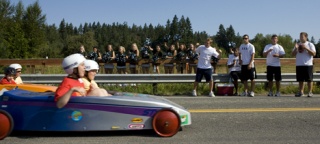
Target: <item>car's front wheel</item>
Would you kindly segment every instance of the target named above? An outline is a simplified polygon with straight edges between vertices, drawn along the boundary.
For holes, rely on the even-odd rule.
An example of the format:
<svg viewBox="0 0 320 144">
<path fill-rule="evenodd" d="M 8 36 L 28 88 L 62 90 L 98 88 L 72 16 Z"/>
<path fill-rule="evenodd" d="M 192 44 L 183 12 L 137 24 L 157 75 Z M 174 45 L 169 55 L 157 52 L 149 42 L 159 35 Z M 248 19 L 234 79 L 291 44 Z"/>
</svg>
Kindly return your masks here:
<svg viewBox="0 0 320 144">
<path fill-rule="evenodd" d="M 159 136 L 166 137 L 170 137 L 174 135 L 180 130 L 181 124 L 180 116 L 174 110 L 170 109 L 162 109 L 155 114 L 152 121 L 152 125 L 154 130 Z"/>
</svg>

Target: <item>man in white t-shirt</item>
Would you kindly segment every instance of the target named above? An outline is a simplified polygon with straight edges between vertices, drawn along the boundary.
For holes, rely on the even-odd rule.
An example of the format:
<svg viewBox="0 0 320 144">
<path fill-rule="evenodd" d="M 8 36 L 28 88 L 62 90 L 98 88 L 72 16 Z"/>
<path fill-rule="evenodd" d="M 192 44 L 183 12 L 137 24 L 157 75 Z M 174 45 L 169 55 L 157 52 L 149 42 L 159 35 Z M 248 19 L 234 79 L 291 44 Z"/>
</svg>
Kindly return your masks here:
<svg viewBox="0 0 320 144">
<path fill-rule="evenodd" d="M 267 78 L 268 82 L 269 90 L 268 96 L 273 96 L 273 90 L 272 92 L 273 82 L 273 74 L 276 81 L 276 92 L 275 96 L 280 96 L 280 82 L 282 79 L 281 75 L 281 71 L 280 58 L 282 58 L 285 54 L 285 52 L 282 46 L 278 44 L 277 45 L 278 40 L 278 36 L 276 35 L 272 35 L 271 39 L 272 43 L 265 46 L 263 53 L 263 56 L 268 58 L 267 59 L 266 63 L 267 65 Z"/>
<path fill-rule="evenodd" d="M 295 47 L 293 48 L 292 55 L 295 56 L 296 56 L 296 78 L 299 83 L 299 92 L 294 96 L 299 97 L 304 96 L 304 82 L 306 81 L 308 84 L 308 97 L 312 97 L 313 95 L 312 91 L 313 85 L 313 58 L 316 54 L 316 50 L 314 44 L 311 44 L 313 43 L 307 41 L 308 39 L 308 34 L 305 32 L 301 32 L 300 35 L 300 44 L 296 43 Z"/>
<path fill-rule="evenodd" d="M 241 65 L 239 63 L 239 49 L 237 48 L 233 48 L 235 49 L 232 49 L 233 54 L 230 54 L 228 60 L 227 64 L 229 69 L 229 74 L 231 77 L 232 78 L 235 90 L 234 96 L 238 96 L 238 79 L 241 78 Z"/>
<path fill-rule="evenodd" d="M 211 38 L 208 38 L 206 41 L 205 45 L 200 45 L 196 50 L 196 52 L 199 56 L 198 60 L 196 76 L 194 84 L 193 96 L 197 96 L 196 90 L 199 82 L 202 80 L 203 76 L 206 78 L 206 82 L 208 82 L 210 91 L 209 94 L 210 97 L 215 97 L 215 96 L 212 90 L 213 88 L 213 84 L 212 75 L 213 69 L 211 63 L 211 57 L 213 56 L 217 58 L 220 58 L 221 53 L 220 51 L 216 51 L 212 46 L 211 48 L 211 42 L 212 42 Z"/>
<path fill-rule="evenodd" d="M 240 45 L 239 51 L 240 55 L 239 56 L 241 67 L 241 79 L 244 85 L 244 92 L 240 95 L 243 96 L 248 96 L 252 97 L 254 96 L 255 82 L 255 68 L 254 64 L 255 48 L 250 42 L 249 44 L 249 37 L 246 33 L 243 37 L 243 41 L 244 43 Z M 251 81 L 251 91 L 249 94 L 248 89 L 248 84 L 247 80 L 250 79 Z"/>
</svg>

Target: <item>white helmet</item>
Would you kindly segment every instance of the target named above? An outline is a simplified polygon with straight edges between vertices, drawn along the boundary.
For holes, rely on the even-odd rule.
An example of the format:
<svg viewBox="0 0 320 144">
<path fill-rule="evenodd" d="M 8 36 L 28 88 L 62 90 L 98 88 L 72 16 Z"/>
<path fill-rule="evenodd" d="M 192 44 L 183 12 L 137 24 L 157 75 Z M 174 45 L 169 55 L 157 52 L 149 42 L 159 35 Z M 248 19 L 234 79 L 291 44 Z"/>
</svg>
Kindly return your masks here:
<svg viewBox="0 0 320 144">
<path fill-rule="evenodd" d="M 73 73 L 73 69 L 79 66 L 79 64 L 80 64 L 86 60 L 84 56 L 80 54 L 76 53 L 78 54 L 74 54 L 70 55 L 63 59 L 62 66 L 64 70 L 67 74 L 71 74 Z"/>
<path fill-rule="evenodd" d="M 97 62 L 93 60 L 87 60 L 83 63 L 85 64 L 85 69 L 86 71 L 95 70 L 99 70 L 99 66 Z"/>
<path fill-rule="evenodd" d="M 16 69 L 22 69 L 22 66 L 20 64 L 14 63 L 13 65 L 12 63 L 9 67 Z"/>
</svg>

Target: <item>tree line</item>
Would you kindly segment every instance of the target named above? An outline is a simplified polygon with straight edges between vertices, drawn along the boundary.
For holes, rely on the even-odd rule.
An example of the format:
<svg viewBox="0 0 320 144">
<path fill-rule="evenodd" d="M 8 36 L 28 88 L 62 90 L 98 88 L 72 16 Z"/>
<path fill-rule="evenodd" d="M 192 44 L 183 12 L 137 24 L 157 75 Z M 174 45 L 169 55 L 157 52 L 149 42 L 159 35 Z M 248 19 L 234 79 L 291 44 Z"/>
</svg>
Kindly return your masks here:
<svg viewBox="0 0 320 144">
<path fill-rule="evenodd" d="M 203 43 L 208 36 L 215 40 L 213 46 L 223 50 L 223 51 L 228 54 L 230 42 L 234 42 L 238 47 L 242 42 L 242 35 L 235 32 L 232 25 L 226 28 L 221 23 L 216 34 L 211 36 L 204 31 L 193 31 L 191 20 L 187 17 L 182 16 L 179 18 L 175 15 L 172 20 L 167 20 L 166 25 L 159 25 L 146 24 L 139 26 L 134 24 L 130 26 L 125 22 L 108 24 L 98 22 L 86 23 L 75 26 L 71 23 L 66 22 L 63 18 L 58 26 L 46 24 L 46 15 L 42 13 L 42 9 L 37 2 L 25 7 L 21 1 L 15 5 L 11 4 L 9 0 L 0 0 L 0 58 L 18 59 L 35 58 L 44 58 L 47 56 L 50 58 L 61 58 L 76 52 L 79 50 L 80 45 L 84 45 L 88 52 L 92 51 L 92 46 L 97 46 L 104 53 L 105 47 L 109 44 L 113 45 L 116 51 L 119 46 L 123 46 L 128 50 L 132 43 L 137 43 L 138 46 L 142 47 L 147 38 L 150 38 L 154 47 L 157 44 L 163 45 L 164 41 L 170 44 L 177 42 L 187 44 Z M 256 57 L 262 57 L 264 46 L 270 43 L 271 34 L 264 35 L 258 32 L 254 37 L 250 36 L 250 42 L 256 47 Z M 285 49 L 286 53 L 286 57 L 291 57 L 290 53 L 296 41 L 289 35 L 278 35 L 279 42 Z M 310 40 L 316 45 L 317 53 L 316 57 L 320 57 L 320 40 L 316 43 L 312 36 Z"/>
</svg>

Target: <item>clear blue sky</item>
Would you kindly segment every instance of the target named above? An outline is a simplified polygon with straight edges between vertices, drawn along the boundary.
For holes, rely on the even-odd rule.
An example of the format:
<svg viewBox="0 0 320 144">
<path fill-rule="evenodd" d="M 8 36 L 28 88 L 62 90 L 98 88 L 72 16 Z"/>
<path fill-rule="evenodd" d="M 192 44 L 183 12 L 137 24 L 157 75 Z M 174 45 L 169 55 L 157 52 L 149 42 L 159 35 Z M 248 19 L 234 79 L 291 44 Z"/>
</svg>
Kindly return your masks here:
<svg viewBox="0 0 320 144">
<path fill-rule="evenodd" d="M 313 35 L 317 42 L 320 38 L 320 21 L 319 17 L 320 11 L 320 0 L 231 0 L 39 0 L 40 5 L 47 19 L 47 24 L 56 24 L 58 27 L 62 19 L 77 26 L 86 22 L 90 23 L 97 22 L 110 24 L 114 22 L 122 23 L 126 21 L 130 27 L 132 24 L 141 25 L 148 24 L 159 25 L 165 25 L 168 19 L 172 20 L 173 16 L 177 15 L 179 19 L 183 15 L 190 18 L 192 25 L 194 31 L 205 31 L 211 35 L 215 35 L 218 30 L 219 25 L 222 24 L 226 27 L 230 25 L 234 26 L 235 31 L 240 33 L 240 35 L 247 34 L 252 38 L 258 33 L 267 34 L 289 34 L 295 39 L 299 39 L 299 33 L 303 31 L 307 32 L 310 39 Z M 23 5 L 28 6 L 37 0 L 23 0 Z M 11 3 L 17 4 L 19 0 L 11 0 Z"/>
</svg>

